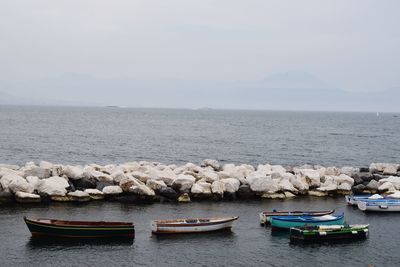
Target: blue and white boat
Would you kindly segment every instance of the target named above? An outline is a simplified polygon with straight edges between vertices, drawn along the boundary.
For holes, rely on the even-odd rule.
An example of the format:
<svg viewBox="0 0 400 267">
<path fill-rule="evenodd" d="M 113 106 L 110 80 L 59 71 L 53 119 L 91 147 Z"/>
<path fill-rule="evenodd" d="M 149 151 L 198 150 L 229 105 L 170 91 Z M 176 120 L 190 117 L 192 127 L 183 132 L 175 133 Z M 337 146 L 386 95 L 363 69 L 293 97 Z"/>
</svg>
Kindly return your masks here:
<svg viewBox="0 0 400 267">
<path fill-rule="evenodd" d="M 400 212 L 400 199 L 381 199 L 377 200 L 362 200 L 358 201 L 357 205 L 360 210 L 365 211 L 369 211 L 390 212 Z"/>
<path fill-rule="evenodd" d="M 375 200 L 382 199 L 386 198 L 378 194 L 373 194 L 375 195 L 349 195 L 345 196 L 345 201 L 346 199 L 347 204 L 352 205 L 357 205 L 358 201 L 371 200 Z"/>
<path fill-rule="evenodd" d="M 344 225 L 344 213 L 341 214 L 337 215 L 311 216 L 275 216 L 271 217 L 271 225 L 273 230 L 288 230 L 293 227 L 305 227 L 309 226 L 330 225 Z"/>
</svg>

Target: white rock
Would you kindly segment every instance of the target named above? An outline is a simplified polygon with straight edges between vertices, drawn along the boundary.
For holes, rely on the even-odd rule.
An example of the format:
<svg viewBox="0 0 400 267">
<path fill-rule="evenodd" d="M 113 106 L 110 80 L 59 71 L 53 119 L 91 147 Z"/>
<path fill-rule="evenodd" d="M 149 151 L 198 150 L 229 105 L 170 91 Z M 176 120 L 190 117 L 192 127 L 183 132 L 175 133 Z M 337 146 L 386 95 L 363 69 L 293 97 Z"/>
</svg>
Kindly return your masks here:
<svg viewBox="0 0 400 267">
<path fill-rule="evenodd" d="M 213 172 L 207 171 L 203 172 L 201 172 L 201 177 L 205 182 L 212 183 L 215 181 L 219 180 L 219 178 L 218 174 Z"/>
<path fill-rule="evenodd" d="M 17 165 L 7 164 L 0 164 L 0 169 L 3 168 L 17 171 L 18 170 L 21 168 Z"/>
<path fill-rule="evenodd" d="M 194 184 L 196 179 L 193 177 L 194 176 L 181 174 L 177 176 L 177 178 L 173 181 L 172 186 L 175 190 L 182 191 L 186 191 L 190 190 L 193 185 Z"/>
<path fill-rule="evenodd" d="M 113 178 L 109 175 L 96 170 L 84 170 L 84 172 L 83 174 L 85 178 L 90 179 L 96 179 L 97 181 L 112 182 L 113 182 Z"/>
<path fill-rule="evenodd" d="M 37 186 L 37 191 L 40 193 L 46 194 L 52 196 L 64 196 L 67 192 L 66 188 L 70 187 L 67 181 L 67 180 L 61 177 L 54 176 L 49 178 L 40 180 Z"/>
<path fill-rule="evenodd" d="M 129 192 L 131 187 L 134 186 L 144 185 L 145 184 L 131 175 L 127 174 L 119 183 L 119 185 L 124 192 Z"/>
<path fill-rule="evenodd" d="M 177 177 L 173 170 L 168 167 L 169 168 L 165 168 L 161 171 L 158 171 L 157 173 L 158 179 L 163 181 L 167 186 L 171 186 L 173 182 Z"/>
<path fill-rule="evenodd" d="M 269 193 L 268 192 L 264 193 L 261 197 L 261 198 L 272 199 L 282 199 L 286 198 L 286 195 L 283 193 Z"/>
<path fill-rule="evenodd" d="M 285 191 L 284 194 L 286 198 L 293 198 L 297 196 L 292 193 L 287 191 Z"/>
<path fill-rule="evenodd" d="M 297 192 L 298 191 L 290 181 L 290 179 L 288 178 L 284 178 L 280 180 L 279 183 L 280 190 L 283 191 Z"/>
<path fill-rule="evenodd" d="M 218 180 L 234 177 L 233 176 L 230 172 L 225 171 L 221 171 L 217 173 L 218 177 L 217 181 Z"/>
<path fill-rule="evenodd" d="M 272 165 L 271 168 L 272 173 L 278 173 L 282 175 L 282 174 L 286 173 L 286 169 L 283 166 L 279 165 Z"/>
<path fill-rule="evenodd" d="M 325 175 L 337 176 L 340 175 L 340 169 L 336 167 L 327 167 L 325 171 Z"/>
<path fill-rule="evenodd" d="M 299 169 L 295 174 L 300 176 L 301 178 L 305 178 L 310 187 L 316 187 L 321 185 L 320 178 L 320 174 L 317 170 L 307 169 Z"/>
<path fill-rule="evenodd" d="M 223 182 L 221 181 L 216 181 L 212 183 L 211 188 L 212 193 L 218 195 L 223 196 L 224 190 L 225 192 L 225 187 Z"/>
<path fill-rule="evenodd" d="M 213 168 L 213 169 L 217 171 L 221 170 L 221 166 L 219 162 L 216 160 L 210 159 L 206 159 L 202 162 L 201 166 L 205 167 L 209 166 Z"/>
<path fill-rule="evenodd" d="M 74 166 L 66 165 L 68 166 L 64 166 L 62 171 L 69 179 L 74 180 L 82 179 L 84 177 L 84 173 L 82 168 L 79 166 Z"/>
<path fill-rule="evenodd" d="M 328 192 L 326 191 L 322 192 L 324 191 L 313 190 L 309 190 L 311 191 L 308 191 L 308 195 L 312 196 L 323 197 L 327 196 L 328 194 Z"/>
<path fill-rule="evenodd" d="M 167 187 L 167 186 L 164 182 L 163 180 L 158 180 L 148 179 L 146 183 L 147 186 L 153 190 L 157 192 L 161 190 L 163 187 Z"/>
<path fill-rule="evenodd" d="M 335 176 L 327 176 L 329 175 L 325 176 L 325 182 L 316 190 L 324 192 L 334 191 L 338 189 L 338 186 L 335 180 Z"/>
<path fill-rule="evenodd" d="M 269 176 L 270 177 L 265 177 L 257 178 L 253 179 L 249 184 L 252 191 L 255 192 L 262 193 L 260 192 L 274 193 L 280 190 L 278 183 L 275 181 Z"/>
<path fill-rule="evenodd" d="M 238 180 L 234 178 L 229 178 L 225 179 L 222 179 L 221 181 L 224 185 L 224 192 L 233 193 L 237 192 L 239 190 L 240 184 L 239 180 Z"/>
<path fill-rule="evenodd" d="M 23 177 L 16 175 L 12 174 L 8 174 L 3 176 L 0 180 L 1 185 L 4 191 L 15 193 L 18 191 L 29 193 L 33 193 L 34 189 L 33 185 L 29 184 Z"/>
<path fill-rule="evenodd" d="M 391 197 L 389 198 L 394 198 L 399 199 L 400 197 L 400 191 L 393 191 L 393 193 L 387 196 Z"/>
<path fill-rule="evenodd" d="M 51 169 L 42 168 L 40 167 L 35 166 L 28 168 L 24 170 L 24 177 L 31 176 L 36 176 L 40 178 L 41 179 L 45 178 L 49 178 L 51 175 Z"/>
<path fill-rule="evenodd" d="M 111 177 L 115 183 L 119 183 L 121 180 L 126 178 L 126 176 L 124 172 L 120 170 L 118 170 L 110 174 Z"/>
<path fill-rule="evenodd" d="M 303 175 L 303 177 L 299 175 L 295 175 L 288 173 L 284 175 L 284 178 L 288 177 L 290 181 L 293 186 L 297 189 L 304 192 L 305 191 L 309 190 L 309 186 L 305 177 Z"/>
<path fill-rule="evenodd" d="M 85 189 L 84 193 L 85 192 L 88 193 L 90 195 L 103 195 L 105 194 L 101 191 L 97 189 Z"/>
<path fill-rule="evenodd" d="M 397 174 L 398 166 L 399 165 L 390 164 L 392 165 L 386 166 L 383 170 L 383 174 L 386 175 L 395 175 Z"/>
<path fill-rule="evenodd" d="M 89 193 L 83 191 L 77 190 L 73 192 L 70 192 L 66 195 L 79 198 L 89 197 Z"/>
<path fill-rule="evenodd" d="M 130 186 L 129 192 L 130 192 L 137 195 L 144 196 L 155 196 L 155 191 L 145 185 L 135 185 L 131 187 Z"/>
<path fill-rule="evenodd" d="M 349 191 L 351 191 L 352 187 L 349 183 L 341 183 L 343 184 L 339 184 L 337 187 L 338 190 Z"/>
<path fill-rule="evenodd" d="M 39 163 L 39 167 L 43 168 L 44 169 L 52 169 L 53 167 L 53 163 L 51 163 L 47 161 L 40 161 Z"/>
<path fill-rule="evenodd" d="M 379 186 L 378 189 L 380 191 L 394 191 L 396 190 L 392 183 L 390 182 L 385 182 Z"/>
<path fill-rule="evenodd" d="M 206 182 L 198 182 L 194 184 L 193 185 L 191 189 L 191 193 L 196 194 L 211 194 L 211 184 Z"/>
<path fill-rule="evenodd" d="M 387 178 L 382 179 L 378 182 L 381 184 L 386 183 L 384 182 L 389 182 L 393 184 L 393 186 L 397 189 L 395 190 L 399 190 L 400 188 L 400 177 L 394 176 L 390 176 Z"/>
<path fill-rule="evenodd" d="M 354 185 L 354 179 L 349 176 L 345 174 L 340 174 L 340 175 L 335 177 L 334 175 L 334 178 L 335 182 L 339 185 L 344 184 L 342 183 L 346 183 L 350 185 L 350 187 Z"/>
<path fill-rule="evenodd" d="M 123 192 L 120 186 L 108 186 L 104 187 L 102 191 L 103 191 L 104 194 L 109 195 L 114 195 L 121 194 Z"/>
<path fill-rule="evenodd" d="M 34 176 L 28 176 L 27 178 L 26 176 L 26 181 L 33 186 L 34 190 L 37 190 L 38 186 L 38 184 L 40 180 L 38 177 Z"/>
<path fill-rule="evenodd" d="M 399 164 L 383 163 L 371 163 L 369 167 L 370 172 L 385 172 L 386 169 L 388 173 L 389 172 L 395 172 L 392 174 L 396 174 L 397 170 L 398 169 L 400 165 Z M 396 172 L 393 171 L 396 170 Z"/>
<path fill-rule="evenodd" d="M 146 173 L 144 173 L 139 171 L 135 171 L 131 173 L 130 173 L 133 177 L 139 180 L 144 183 L 146 183 L 148 179 L 151 179 L 149 175 Z"/>
</svg>

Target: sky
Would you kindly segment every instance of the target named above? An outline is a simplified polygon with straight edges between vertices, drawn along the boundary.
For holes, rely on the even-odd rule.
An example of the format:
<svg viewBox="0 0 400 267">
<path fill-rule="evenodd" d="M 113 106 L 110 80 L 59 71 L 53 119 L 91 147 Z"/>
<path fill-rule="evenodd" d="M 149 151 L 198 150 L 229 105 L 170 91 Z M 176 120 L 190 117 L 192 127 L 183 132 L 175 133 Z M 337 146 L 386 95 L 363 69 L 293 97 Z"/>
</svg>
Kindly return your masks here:
<svg viewBox="0 0 400 267">
<path fill-rule="evenodd" d="M 251 0 L 247 1 L 225 0 L 181 0 L 125 0 L 104 1 L 100 0 L 33 0 L 29 1 L 1 0 L 0 8 L 0 103 L 21 102 L 26 103 L 143 106 L 165 107 L 264 108 L 303 109 L 309 107 L 311 102 L 329 101 L 333 93 L 338 100 L 330 109 L 339 110 L 368 110 L 383 109 L 398 111 L 395 103 L 387 105 L 391 100 L 391 93 L 400 95 L 400 19 L 398 15 L 400 2 L 396 0 L 285 0 Z M 282 98 L 287 96 L 287 100 L 275 106 L 257 102 L 258 96 L 269 96 Z M 326 98 L 310 97 L 301 103 L 290 95 L 296 92 L 304 95 L 311 90 Z M 343 99 L 368 95 L 371 100 L 364 100 L 365 105 L 354 106 L 351 101 L 345 105 Z M 388 99 L 374 100 L 375 96 L 388 95 Z M 250 91 L 249 96 L 245 103 L 239 100 Z M 324 109 L 323 105 L 314 108 Z"/>
</svg>

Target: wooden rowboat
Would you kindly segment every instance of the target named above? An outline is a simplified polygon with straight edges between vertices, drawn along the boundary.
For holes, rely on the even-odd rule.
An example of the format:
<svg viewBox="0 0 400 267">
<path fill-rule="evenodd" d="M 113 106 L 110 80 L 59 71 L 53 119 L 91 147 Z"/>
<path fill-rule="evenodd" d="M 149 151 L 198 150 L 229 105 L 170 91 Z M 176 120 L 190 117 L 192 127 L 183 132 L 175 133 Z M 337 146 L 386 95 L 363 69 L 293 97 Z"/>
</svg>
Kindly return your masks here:
<svg viewBox="0 0 400 267">
<path fill-rule="evenodd" d="M 320 216 L 327 215 L 331 214 L 335 212 L 335 210 L 315 211 L 279 211 L 273 210 L 275 211 L 265 211 L 259 214 L 260 222 L 261 225 L 265 225 L 270 224 L 271 218 L 271 217 L 276 216 L 307 216 L 305 215 L 312 216 Z"/>
<path fill-rule="evenodd" d="M 275 216 L 271 218 L 271 222 L 272 230 L 288 230 L 293 227 L 297 228 L 300 227 L 312 226 L 325 225 L 343 225 L 344 221 L 344 213 L 338 215 L 334 215 L 312 216 L 286 216 L 278 217 L 280 216 Z"/>
<path fill-rule="evenodd" d="M 121 222 L 87 221 L 71 221 L 47 219 L 29 219 L 24 217 L 25 222 L 33 237 L 46 236 L 68 238 L 133 238 L 135 234 L 134 225 L 133 223 Z"/>
<path fill-rule="evenodd" d="M 153 234 L 168 234 L 191 233 L 199 233 L 216 231 L 223 230 L 227 230 L 231 229 L 233 222 L 239 218 L 237 217 L 222 217 L 220 218 L 198 218 L 167 220 L 156 220 L 152 221 L 151 225 Z"/>
<path fill-rule="evenodd" d="M 296 228 L 290 228 L 290 238 L 291 242 L 310 242 L 343 241 L 362 240 L 368 238 L 368 229 L 369 225 L 368 224 L 364 225 L 322 225 L 314 227 Z"/>
</svg>

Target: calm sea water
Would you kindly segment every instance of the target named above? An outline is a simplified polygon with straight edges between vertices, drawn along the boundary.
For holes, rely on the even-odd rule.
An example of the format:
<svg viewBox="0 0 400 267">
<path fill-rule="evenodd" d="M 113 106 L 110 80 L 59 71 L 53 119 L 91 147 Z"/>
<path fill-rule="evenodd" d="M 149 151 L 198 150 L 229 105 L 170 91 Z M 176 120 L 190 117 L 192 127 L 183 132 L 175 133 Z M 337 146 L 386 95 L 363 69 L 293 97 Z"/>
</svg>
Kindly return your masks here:
<svg viewBox="0 0 400 267">
<path fill-rule="evenodd" d="M 75 108 L 37 107 L 0 107 L 0 163 L 22 164 L 31 160 L 35 161 L 46 160 L 53 162 L 82 164 L 95 162 L 100 164 L 125 162 L 139 160 L 160 161 L 166 163 L 199 163 L 206 158 L 214 158 L 224 162 L 245 163 L 256 164 L 260 163 L 287 164 L 293 165 L 306 163 L 341 166 L 345 165 L 362 166 L 368 165 L 372 162 L 400 162 L 400 114 L 381 113 L 379 117 L 374 113 L 293 112 L 271 111 L 174 110 L 168 109 Z"/>
<path fill-rule="evenodd" d="M 24 205 L 0 206 L 0 266 L 228 266 L 366 266 L 370 264 L 377 266 L 398 266 L 400 262 L 398 250 L 400 246 L 399 227 L 400 214 L 366 214 L 345 206 L 343 198 L 333 199 L 305 198 L 284 201 L 211 202 L 191 203 L 186 205 L 168 204 L 139 205 L 101 202 L 93 202 L 81 205 L 54 203 L 50 205 Z M 300 164 L 309 163 L 342 166 L 346 165 L 365 166 L 372 162 L 400 162 L 400 118 L 398 114 L 352 113 L 248 111 L 182 110 L 93 108 L 17 107 L 0 107 L 0 163 L 23 164 L 27 161 L 47 160 L 52 162 L 82 164 L 94 162 L 99 163 L 118 163 L 137 160 L 160 161 L 166 163 L 200 162 L 205 158 L 215 158 L 223 162 L 249 163 Z M 261 210 L 274 209 L 328 209 L 335 208 L 345 212 L 347 223 L 370 223 L 370 238 L 365 241 L 345 244 L 295 245 L 289 244 L 287 235 L 272 235 L 270 229 L 259 227 L 258 214 Z M 60 243 L 52 241 L 40 242 L 30 239 L 30 234 L 23 221 L 23 216 L 75 219 L 134 221 L 136 225 L 136 239 L 127 243 L 97 241 Z M 232 233 L 219 233 L 196 236 L 152 237 L 150 231 L 150 219 L 218 215 L 239 215 L 240 219 L 235 224 Z"/>
</svg>

